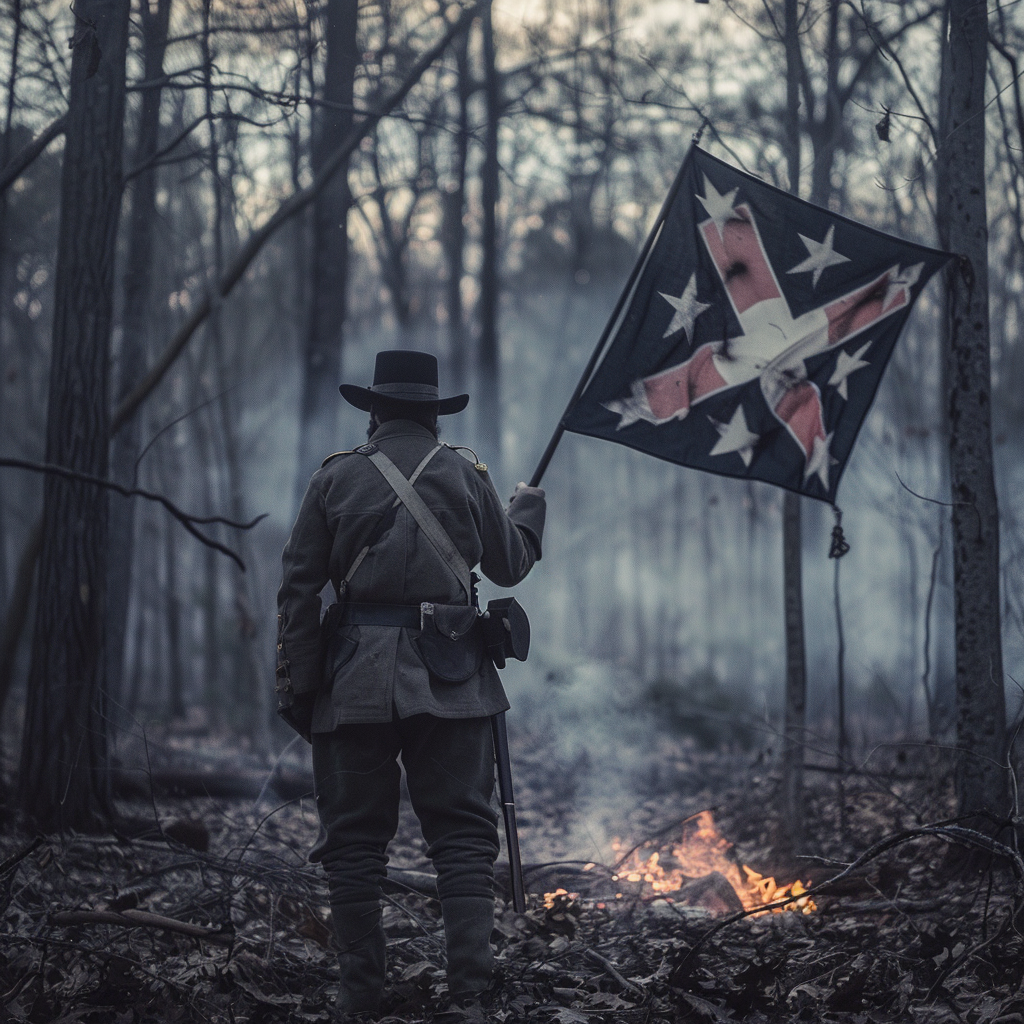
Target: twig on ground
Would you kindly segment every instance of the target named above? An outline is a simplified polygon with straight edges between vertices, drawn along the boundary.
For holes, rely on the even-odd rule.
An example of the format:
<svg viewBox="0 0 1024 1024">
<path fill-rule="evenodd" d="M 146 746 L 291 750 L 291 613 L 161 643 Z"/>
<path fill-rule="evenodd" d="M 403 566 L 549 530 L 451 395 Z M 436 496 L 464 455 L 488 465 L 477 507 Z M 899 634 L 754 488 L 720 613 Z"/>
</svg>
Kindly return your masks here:
<svg viewBox="0 0 1024 1024">
<path fill-rule="evenodd" d="M 443 943 L 432 933 L 421 919 L 399 901 L 386 893 L 383 893 L 383 899 L 407 916 L 416 926 L 420 928 L 426 938 L 434 945 L 443 948 Z"/>
<path fill-rule="evenodd" d="M 234 935 L 221 929 L 212 929 L 146 911 L 135 909 L 127 909 L 120 912 L 105 910 L 85 910 L 59 911 L 50 915 L 49 919 L 52 924 L 62 927 L 86 924 L 110 924 L 125 927 L 141 926 L 159 928 L 222 945 L 228 945 L 233 941 Z"/>
<path fill-rule="evenodd" d="M 44 842 L 42 836 L 37 836 L 30 844 L 20 851 L 5 860 L 0 866 L 0 877 L 2 877 L 33 852 Z"/>
<path fill-rule="evenodd" d="M 589 947 L 584 951 L 587 957 L 597 963 L 624 989 L 635 994 L 642 999 L 646 998 L 646 993 L 642 987 L 624 977 L 609 960 Z"/>
</svg>

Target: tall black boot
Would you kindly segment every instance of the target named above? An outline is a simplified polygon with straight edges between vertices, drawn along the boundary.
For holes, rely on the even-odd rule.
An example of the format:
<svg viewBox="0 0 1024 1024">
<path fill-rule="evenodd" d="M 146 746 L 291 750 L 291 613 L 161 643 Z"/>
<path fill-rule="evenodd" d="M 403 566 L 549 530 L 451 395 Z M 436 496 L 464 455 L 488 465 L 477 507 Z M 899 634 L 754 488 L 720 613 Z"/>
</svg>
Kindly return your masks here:
<svg viewBox="0 0 1024 1024">
<path fill-rule="evenodd" d="M 340 983 L 336 1004 L 339 1014 L 375 1012 L 379 1007 L 386 972 L 386 942 L 381 920 L 381 909 L 378 901 L 351 904 L 332 904 L 332 922 L 339 949 Z"/>
<path fill-rule="evenodd" d="M 493 955 L 490 939 L 494 924 L 494 900 L 489 897 L 450 897 L 441 901 L 448 961 L 447 977 L 450 996 L 455 1003 L 461 1003 L 479 996 L 490 984 L 493 968 Z"/>
</svg>

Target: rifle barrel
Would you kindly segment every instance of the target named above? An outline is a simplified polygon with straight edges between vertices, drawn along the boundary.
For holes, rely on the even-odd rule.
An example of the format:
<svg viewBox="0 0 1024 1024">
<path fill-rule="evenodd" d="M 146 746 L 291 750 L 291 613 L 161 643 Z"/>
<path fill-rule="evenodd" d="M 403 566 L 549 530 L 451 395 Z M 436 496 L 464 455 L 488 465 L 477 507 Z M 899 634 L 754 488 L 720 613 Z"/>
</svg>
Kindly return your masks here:
<svg viewBox="0 0 1024 1024">
<path fill-rule="evenodd" d="M 492 716 L 491 723 L 500 795 L 505 827 L 507 848 L 510 870 L 510 881 L 513 907 L 516 912 L 522 913 L 526 910 L 525 892 L 518 836 L 506 723 L 504 711 Z"/>
</svg>

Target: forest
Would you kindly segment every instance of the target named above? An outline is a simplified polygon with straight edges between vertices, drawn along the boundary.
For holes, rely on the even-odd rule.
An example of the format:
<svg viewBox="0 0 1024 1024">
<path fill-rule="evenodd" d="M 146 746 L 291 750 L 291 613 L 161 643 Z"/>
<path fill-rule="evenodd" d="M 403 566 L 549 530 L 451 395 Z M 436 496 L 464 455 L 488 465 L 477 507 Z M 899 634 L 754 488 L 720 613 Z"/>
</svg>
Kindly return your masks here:
<svg viewBox="0 0 1024 1024">
<path fill-rule="evenodd" d="M 437 356 L 442 394 L 470 393 L 469 408 L 442 420 L 440 440 L 472 447 L 504 501 L 523 480 L 547 490 L 543 557 L 515 592 L 533 623 L 530 659 L 502 670 L 527 907 L 516 910 L 505 836 L 496 869 L 495 979 L 482 1006 L 448 1000 L 439 889 L 406 790 L 384 896 L 389 978 L 379 1020 L 605 1022 L 689 1021 L 1024 1024 L 1024 867 L 1019 786 L 1024 777 L 1024 75 L 1024 10 L 1015 0 L 81 0 L 0 0 L 0 1007 L 11 1022 L 330 1021 L 339 966 L 323 872 L 306 858 L 318 835 L 310 750 L 275 714 L 276 617 L 282 553 L 310 478 L 327 455 L 365 442 L 368 418 L 338 395 L 339 383 L 370 384 L 378 351 L 407 348 Z M 919 293 L 855 440 L 834 505 L 762 481 L 707 473 L 560 426 L 663 220 L 662 206 L 692 145 L 823 210 L 952 257 Z M 484 581 L 482 602 L 505 593 Z"/>
</svg>

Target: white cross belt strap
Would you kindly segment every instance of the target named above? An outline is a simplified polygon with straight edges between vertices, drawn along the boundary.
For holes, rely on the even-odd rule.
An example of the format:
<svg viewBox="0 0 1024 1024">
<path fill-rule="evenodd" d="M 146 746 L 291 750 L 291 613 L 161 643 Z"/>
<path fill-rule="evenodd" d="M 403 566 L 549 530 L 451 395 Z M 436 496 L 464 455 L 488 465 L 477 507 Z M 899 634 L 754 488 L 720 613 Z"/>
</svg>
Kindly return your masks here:
<svg viewBox="0 0 1024 1024">
<path fill-rule="evenodd" d="M 372 536 L 372 538 L 360 551 L 343 580 L 340 588 L 336 588 L 336 600 L 341 601 L 348 588 L 352 578 L 375 543 L 382 531 L 378 529 Z M 416 468 L 409 480 L 410 485 L 414 484 L 433 456 L 445 446 L 439 443 L 435 448 L 431 449 Z M 402 504 L 397 496 L 392 507 Z"/>
<path fill-rule="evenodd" d="M 364 455 L 379 471 L 414 518 L 424 534 L 456 576 L 467 597 L 467 602 L 472 603 L 470 568 L 450 537 L 413 487 L 410 482 L 387 456 L 375 444 L 367 444 L 355 449 L 355 453 Z"/>
</svg>

